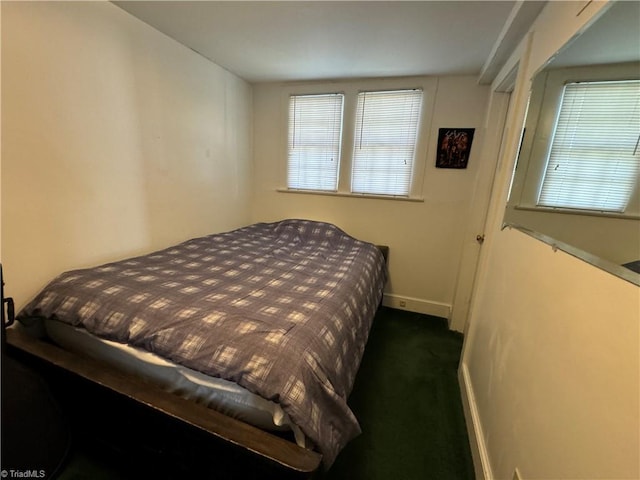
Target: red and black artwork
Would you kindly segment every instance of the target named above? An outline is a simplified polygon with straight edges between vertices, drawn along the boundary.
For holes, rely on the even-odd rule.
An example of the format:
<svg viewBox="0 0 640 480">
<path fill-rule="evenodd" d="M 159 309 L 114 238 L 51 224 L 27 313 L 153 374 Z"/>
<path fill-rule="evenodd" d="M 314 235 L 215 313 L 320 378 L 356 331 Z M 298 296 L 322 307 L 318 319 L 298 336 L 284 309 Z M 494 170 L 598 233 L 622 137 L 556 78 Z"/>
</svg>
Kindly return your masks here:
<svg viewBox="0 0 640 480">
<path fill-rule="evenodd" d="M 467 166 L 475 129 L 473 128 L 440 128 L 439 131 L 436 164 L 436 168 L 442 168 L 465 169 Z"/>
</svg>

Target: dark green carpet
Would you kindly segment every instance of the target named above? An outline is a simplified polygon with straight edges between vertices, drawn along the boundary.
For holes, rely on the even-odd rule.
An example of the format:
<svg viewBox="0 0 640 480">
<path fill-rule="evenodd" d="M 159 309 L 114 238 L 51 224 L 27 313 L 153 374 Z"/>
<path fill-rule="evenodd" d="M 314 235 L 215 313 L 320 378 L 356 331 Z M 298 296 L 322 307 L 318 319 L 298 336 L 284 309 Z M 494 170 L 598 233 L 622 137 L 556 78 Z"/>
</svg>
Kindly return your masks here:
<svg viewBox="0 0 640 480">
<path fill-rule="evenodd" d="M 345 448 L 329 471 L 318 477 L 325 480 L 352 479 L 372 480 L 381 479 L 408 480 L 449 479 L 453 480 L 474 479 L 474 474 L 457 378 L 457 370 L 462 344 L 462 335 L 449 331 L 445 319 L 391 309 L 382 307 L 377 315 L 349 403 L 360 422 L 363 433 Z"/>
<path fill-rule="evenodd" d="M 382 307 L 377 315 L 349 403 L 360 422 L 363 432 L 346 447 L 328 472 L 319 472 L 316 480 L 429 480 L 455 480 L 474 479 L 473 468 L 459 392 L 457 370 L 462 344 L 462 336 L 448 330 L 444 319 L 391 309 Z M 87 445 L 79 445 L 70 456 L 65 470 L 59 478 L 63 480 L 141 478 L 131 472 L 130 467 L 117 461 L 118 454 L 108 457 Z M 214 480 L 225 480 L 226 476 L 220 471 Z M 156 478 L 164 476 L 159 472 L 153 472 Z"/>
</svg>

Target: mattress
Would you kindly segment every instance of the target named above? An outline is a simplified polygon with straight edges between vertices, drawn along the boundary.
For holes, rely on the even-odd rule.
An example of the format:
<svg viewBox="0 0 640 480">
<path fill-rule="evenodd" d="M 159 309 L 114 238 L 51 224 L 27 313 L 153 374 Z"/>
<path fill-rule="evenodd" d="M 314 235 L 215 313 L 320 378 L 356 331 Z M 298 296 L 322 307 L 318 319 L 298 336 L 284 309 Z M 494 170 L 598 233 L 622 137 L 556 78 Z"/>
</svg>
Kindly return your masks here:
<svg viewBox="0 0 640 480">
<path fill-rule="evenodd" d="M 120 370 L 137 376 L 183 398 L 194 401 L 226 415 L 266 430 L 277 431 L 291 431 L 298 445 L 306 448 L 305 436 L 278 404 L 267 400 L 230 381 L 212 377 L 186 367 L 171 362 L 152 353 L 124 344 L 100 338 L 82 329 L 54 320 L 49 319 L 43 323 L 47 336 L 58 345 L 70 351 L 96 359 Z"/>
</svg>

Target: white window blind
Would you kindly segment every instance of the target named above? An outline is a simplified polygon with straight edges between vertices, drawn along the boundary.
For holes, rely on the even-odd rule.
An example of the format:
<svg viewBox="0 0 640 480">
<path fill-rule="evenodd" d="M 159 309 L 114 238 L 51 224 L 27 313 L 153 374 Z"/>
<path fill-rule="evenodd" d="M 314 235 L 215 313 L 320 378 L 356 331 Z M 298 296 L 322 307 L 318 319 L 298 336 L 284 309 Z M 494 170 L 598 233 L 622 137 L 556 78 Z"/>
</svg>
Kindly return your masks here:
<svg viewBox="0 0 640 480">
<path fill-rule="evenodd" d="M 422 90 L 398 90 L 386 91 L 362 92 L 358 94 L 351 185 L 351 190 L 355 193 L 408 196 L 410 190 L 423 94 Z"/>
<path fill-rule="evenodd" d="M 344 96 L 340 94 L 322 94 L 320 95 L 296 95 L 290 97 L 289 110 L 288 159 L 288 188 L 303 189 L 337 191 L 342 129 L 343 101 Z"/>
<path fill-rule="evenodd" d="M 555 130 L 546 170 L 537 205 L 543 206 L 617 212 L 624 212 L 638 179 L 640 160 L 638 141 L 640 134 L 640 81 L 609 81 L 605 82 L 572 83 L 565 86 L 561 107 Z"/>
</svg>

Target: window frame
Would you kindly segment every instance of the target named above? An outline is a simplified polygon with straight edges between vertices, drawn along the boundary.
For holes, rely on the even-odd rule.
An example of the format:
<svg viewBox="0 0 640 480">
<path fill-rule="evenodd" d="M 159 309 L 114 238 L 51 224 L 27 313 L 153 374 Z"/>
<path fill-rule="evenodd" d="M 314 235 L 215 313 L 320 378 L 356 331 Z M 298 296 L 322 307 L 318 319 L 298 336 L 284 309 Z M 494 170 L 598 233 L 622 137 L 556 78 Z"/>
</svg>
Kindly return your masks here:
<svg viewBox="0 0 640 480">
<path fill-rule="evenodd" d="M 391 196 L 409 196 L 413 179 L 416 156 L 416 146 L 420 130 L 420 118 L 424 100 L 424 93 L 422 89 L 395 89 L 391 90 L 364 90 L 359 92 L 357 96 L 355 135 L 351 165 L 351 173 L 350 192 L 356 194 L 367 194 Z M 394 143 L 392 147 L 380 145 L 380 141 L 385 141 L 377 135 L 372 135 L 379 144 L 372 146 L 362 145 L 364 135 L 371 138 L 370 133 L 374 131 L 379 123 L 379 118 L 370 123 L 365 121 L 365 113 L 368 109 L 366 99 L 375 102 L 376 97 L 392 95 L 401 93 L 411 95 L 414 99 L 409 99 L 412 111 L 416 107 L 414 98 L 418 95 L 419 101 L 416 113 L 411 115 L 416 121 L 409 124 L 403 121 L 402 130 L 403 134 L 408 136 L 413 140 L 409 146 L 412 156 L 408 171 L 399 171 L 406 180 L 406 191 L 385 193 L 373 191 L 375 185 L 386 188 L 393 186 L 397 190 L 400 185 L 396 182 L 392 185 L 387 183 L 381 184 L 375 175 L 363 175 L 367 178 L 362 178 L 363 174 L 371 172 L 371 164 L 375 164 L 376 151 L 380 149 L 388 150 L 390 148 L 397 154 L 398 147 L 403 147 L 398 143 Z M 397 107 L 393 106 L 381 112 L 385 119 L 391 118 Z M 398 157 L 384 163 L 384 167 L 388 170 L 394 170 L 393 163 Z M 369 167 L 358 167 L 357 162 L 360 153 L 360 161 Z M 357 180 L 368 185 L 357 188 Z M 395 134 L 394 140 L 399 140 Z M 405 148 L 410 144 L 405 143 Z"/>
<path fill-rule="evenodd" d="M 339 180 L 340 166 L 342 155 L 342 132 L 344 125 L 344 94 L 337 92 L 329 92 L 331 93 L 307 94 L 297 94 L 289 96 L 289 102 L 287 120 L 287 130 L 288 134 L 287 141 L 287 188 L 298 190 L 304 190 L 330 192 L 336 191 Z M 294 119 L 294 129 L 292 133 L 291 103 L 293 99 L 311 97 L 340 98 L 339 124 L 337 126 L 337 133 L 334 129 L 333 136 L 337 136 L 337 144 L 330 144 L 337 147 L 336 157 L 331 160 L 336 162 L 334 185 L 333 188 L 317 188 L 315 189 L 301 186 L 291 187 L 290 182 L 291 173 L 290 168 L 292 162 L 291 151 L 291 143 L 295 143 L 297 138 Z M 304 150 L 308 149 L 310 145 L 306 144 Z M 299 172 L 305 169 L 298 167 Z M 333 111 L 334 116 L 339 112 Z M 320 161 L 317 157 L 315 161 Z"/>
<path fill-rule="evenodd" d="M 281 170 L 279 174 L 280 182 L 284 187 L 278 188 L 277 192 L 385 199 L 424 202 L 423 191 L 424 174 L 428 164 L 427 153 L 438 80 L 434 77 L 404 77 L 399 78 L 364 80 L 347 80 L 338 82 L 306 83 L 283 85 L 281 92 L 281 106 L 283 131 L 281 136 L 282 154 Z M 419 88 L 423 93 L 423 101 L 420 116 L 411 183 L 408 195 L 393 195 L 358 193 L 351 192 L 351 176 L 356 123 L 357 94 L 366 91 L 414 90 Z M 341 157 L 338 175 L 338 189 L 334 192 L 321 190 L 293 189 L 287 187 L 288 150 L 289 98 L 293 95 L 311 95 L 324 93 L 340 93 L 344 95 Z"/>
</svg>

